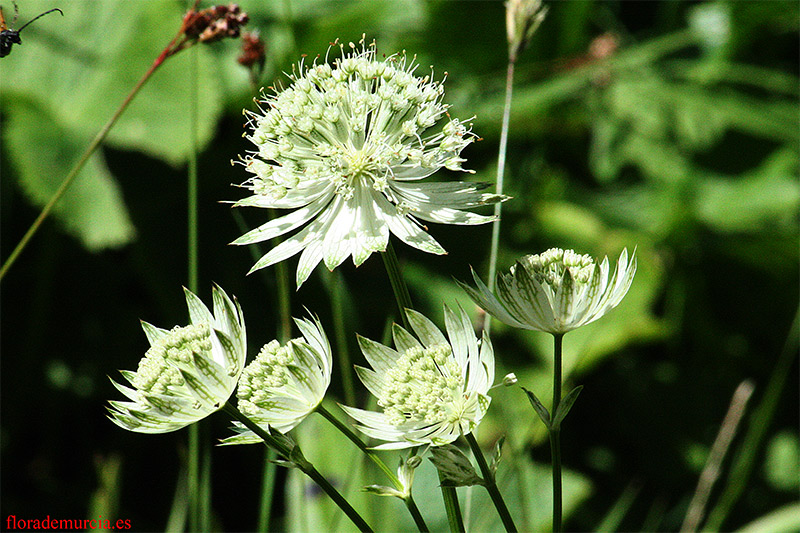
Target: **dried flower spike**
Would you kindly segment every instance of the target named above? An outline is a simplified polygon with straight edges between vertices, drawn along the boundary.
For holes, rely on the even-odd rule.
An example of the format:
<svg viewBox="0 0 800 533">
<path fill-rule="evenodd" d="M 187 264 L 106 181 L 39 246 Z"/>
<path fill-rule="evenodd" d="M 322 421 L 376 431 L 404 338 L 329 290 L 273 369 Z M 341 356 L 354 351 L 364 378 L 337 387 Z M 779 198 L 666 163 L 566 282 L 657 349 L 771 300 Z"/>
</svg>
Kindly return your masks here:
<svg viewBox="0 0 800 533">
<path fill-rule="evenodd" d="M 188 38 L 204 43 L 212 43 L 227 37 L 235 38 L 239 36 L 241 27 L 247 23 L 249 19 L 248 15 L 240 10 L 238 5 L 233 3 L 228 5 L 218 5 L 199 11 L 192 9 L 185 15 L 183 23 L 183 32 Z"/>
</svg>

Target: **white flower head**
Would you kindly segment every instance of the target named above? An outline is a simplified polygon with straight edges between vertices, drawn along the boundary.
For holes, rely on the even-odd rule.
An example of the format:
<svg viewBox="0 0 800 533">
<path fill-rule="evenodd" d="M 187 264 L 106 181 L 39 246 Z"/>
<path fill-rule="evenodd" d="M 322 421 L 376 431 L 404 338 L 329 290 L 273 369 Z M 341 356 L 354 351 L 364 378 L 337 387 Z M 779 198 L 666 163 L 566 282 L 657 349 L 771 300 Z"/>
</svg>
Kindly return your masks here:
<svg viewBox="0 0 800 533">
<path fill-rule="evenodd" d="M 487 410 L 491 400 L 487 393 L 494 378 L 494 354 L 490 339 L 484 334 L 480 342 L 476 338 L 469 318 L 460 306 L 457 314 L 445 305 L 444 309 L 447 338 L 432 322 L 416 311 L 407 310 L 408 320 L 418 339 L 400 326 L 394 325 L 393 334 L 396 350 L 359 336 L 360 347 L 372 369 L 356 367 L 358 375 L 369 391 L 376 397 L 384 412 L 375 412 L 344 406 L 344 410 L 357 421 L 358 429 L 369 436 L 386 442 L 375 449 L 399 449 L 428 444 L 438 446 L 452 442 L 460 436 L 471 432 L 477 427 Z"/>
<path fill-rule="evenodd" d="M 508 274 L 498 274 L 496 295 L 492 293 L 473 271 L 473 276 L 478 289 L 459 283 L 475 302 L 496 318 L 511 326 L 547 332 L 554 334 L 562 334 L 598 319 L 613 308 L 617 306 L 630 288 L 637 266 L 635 251 L 629 262 L 627 250 L 623 250 L 612 275 L 607 257 L 598 265 L 591 256 L 578 254 L 571 250 L 552 248 L 541 254 L 524 256 L 512 267 Z"/>
<path fill-rule="evenodd" d="M 191 324 L 166 330 L 142 321 L 143 328 L 151 346 L 140 363 L 136 372 L 120 371 L 133 388 L 111 381 L 130 402 L 110 401 L 109 418 L 122 428 L 141 433 L 164 433 L 180 429 L 202 419 L 221 408 L 232 394 L 244 366 L 246 354 L 246 334 L 243 313 L 236 299 L 231 300 L 221 288 L 215 285 L 213 289 L 213 314 L 197 296 L 184 288 Z"/>
<path fill-rule="evenodd" d="M 332 360 L 331 347 L 319 321 L 315 318 L 311 320 L 294 319 L 302 334 L 302 338 L 294 338 L 284 345 L 275 340 L 263 346 L 259 354 L 244 370 L 239 381 L 237 392 L 239 410 L 254 422 L 265 429 L 272 428 L 283 433 L 290 431 L 318 407 L 323 399 L 331 380 Z M 237 421 L 234 428 L 238 434 L 223 441 L 224 444 L 244 444 L 261 442 L 260 438 Z"/>
<path fill-rule="evenodd" d="M 241 185 L 253 194 L 234 205 L 284 209 L 292 211 L 248 232 L 231 243 L 238 245 L 257 243 L 299 230 L 261 258 L 250 272 L 275 264 L 301 252 L 295 280 L 300 287 L 321 260 L 331 271 L 350 256 L 357 267 L 374 252 L 386 250 L 390 232 L 410 246 L 435 254 L 447 253 L 429 234 L 421 221 L 466 225 L 488 223 L 495 217 L 476 214 L 465 210 L 507 199 L 503 196 L 481 192 L 487 185 L 467 182 L 423 183 L 423 179 L 443 168 L 462 172 L 460 152 L 476 138 L 468 125 L 448 115 L 448 105 L 441 102 L 444 86 L 429 75 L 422 77 L 414 75 L 418 65 L 401 53 L 378 61 L 374 45 L 358 48 L 350 42 L 352 51 L 329 63 L 300 64 L 288 87 L 260 100 L 261 113 L 247 113 L 251 130 L 246 136 L 257 148 L 240 160 L 253 176 Z"/>
</svg>

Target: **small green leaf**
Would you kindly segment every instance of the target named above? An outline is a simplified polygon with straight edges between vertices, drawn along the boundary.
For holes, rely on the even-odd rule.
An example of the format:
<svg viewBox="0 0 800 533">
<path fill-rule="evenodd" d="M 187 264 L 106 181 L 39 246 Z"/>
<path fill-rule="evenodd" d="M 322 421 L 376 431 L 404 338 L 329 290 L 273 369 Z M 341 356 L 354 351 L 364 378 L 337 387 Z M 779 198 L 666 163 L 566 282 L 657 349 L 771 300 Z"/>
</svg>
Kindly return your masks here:
<svg viewBox="0 0 800 533">
<path fill-rule="evenodd" d="M 442 475 L 441 480 L 441 485 L 451 487 L 470 486 L 478 484 L 484 484 L 483 480 L 477 473 L 468 458 L 456 447 L 450 444 L 431 448 L 432 457 L 430 459 Z"/>
<path fill-rule="evenodd" d="M 549 428 L 551 427 L 550 419 L 550 415 L 548 411 L 544 405 L 540 401 L 533 392 L 526 389 L 522 387 L 523 391 L 527 394 L 529 400 L 534 409 L 546 426 Z"/>
<path fill-rule="evenodd" d="M 370 485 L 362 488 L 362 491 L 380 496 L 397 497 L 403 499 L 403 494 L 396 489 L 389 487 L 377 485 Z"/>
<path fill-rule="evenodd" d="M 494 449 L 490 465 L 489 466 L 493 476 L 496 472 L 500 462 L 502 453 L 502 447 L 506 438 L 504 434 L 496 443 Z"/>
<path fill-rule="evenodd" d="M 553 419 L 553 428 L 559 428 L 561 423 L 572 407 L 583 387 L 582 385 L 573 389 L 563 398 L 555 412 Z"/>
</svg>

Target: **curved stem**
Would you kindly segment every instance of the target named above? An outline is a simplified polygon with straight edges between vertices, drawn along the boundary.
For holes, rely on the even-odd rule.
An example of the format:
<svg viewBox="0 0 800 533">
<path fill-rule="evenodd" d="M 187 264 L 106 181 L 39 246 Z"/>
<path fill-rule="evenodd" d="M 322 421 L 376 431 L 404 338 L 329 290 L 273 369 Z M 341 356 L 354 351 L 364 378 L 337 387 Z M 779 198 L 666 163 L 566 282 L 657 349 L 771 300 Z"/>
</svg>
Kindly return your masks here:
<svg viewBox="0 0 800 533">
<path fill-rule="evenodd" d="M 560 439 L 560 424 L 550 425 L 549 432 L 551 451 L 553 490 L 553 529 L 554 533 L 562 532 L 562 485 Z M 553 394 L 553 402 L 551 410 L 551 420 L 555 417 L 561 400 L 562 360 L 562 348 L 563 334 L 554 334 L 554 371 Z"/>
<path fill-rule="evenodd" d="M 510 59 L 507 68 L 504 109 L 503 113 L 499 149 L 496 183 L 496 194 L 502 195 L 504 186 L 504 176 L 510 119 L 514 72 L 515 63 Z M 502 202 L 497 202 L 494 207 L 494 213 L 495 219 L 493 223 L 489 263 L 488 284 L 489 291 L 494 292 L 499 244 Z M 492 318 L 490 314 L 485 314 L 484 329 L 486 333 L 490 333 Z"/>
<path fill-rule="evenodd" d="M 320 404 L 317 408 L 316 411 L 330 422 L 352 442 L 380 468 L 389 478 L 397 490 L 403 490 L 404 488 L 402 484 L 394 473 L 382 460 L 375 451 L 369 448 L 348 426 L 344 424 Z M 427 532 L 429 529 L 416 505 L 412 495 L 410 493 L 407 498 L 403 498 L 406 505 L 420 532 Z"/>
<path fill-rule="evenodd" d="M 317 483 L 320 487 L 340 508 L 361 532 L 373 532 L 371 528 L 361 516 L 325 477 L 308 461 L 303 456 L 297 444 L 291 450 L 281 441 L 277 439 L 251 420 L 230 403 L 226 403 L 221 409 L 234 419 L 240 422 L 262 439 L 266 445 L 273 448 L 286 459 L 291 461 L 299 469 Z"/>
<path fill-rule="evenodd" d="M 509 532 L 516 532 L 518 530 L 508 509 L 496 484 L 495 477 L 488 465 L 477 441 L 472 433 L 467 433 L 465 437 L 481 470 L 486 488 L 497 510 L 505 529 Z"/>
<path fill-rule="evenodd" d="M 403 488 L 399 480 L 392 470 L 383 462 L 374 450 L 369 449 L 365 443 L 348 427 L 339 420 L 329 411 L 320 404 L 315 410 L 332 424 L 352 442 L 378 466 L 389 478 L 399 491 Z"/>
</svg>

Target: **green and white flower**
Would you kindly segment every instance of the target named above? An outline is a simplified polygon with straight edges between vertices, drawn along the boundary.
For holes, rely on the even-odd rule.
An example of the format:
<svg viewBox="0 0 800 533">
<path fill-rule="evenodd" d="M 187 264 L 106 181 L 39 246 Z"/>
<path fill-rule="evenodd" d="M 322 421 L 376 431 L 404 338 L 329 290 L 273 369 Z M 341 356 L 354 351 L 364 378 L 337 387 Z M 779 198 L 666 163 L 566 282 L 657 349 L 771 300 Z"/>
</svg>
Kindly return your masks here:
<svg viewBox="0 0 800 533">
<path fill-rule="evenodd" d="M 432 79 L 433 73 L 420 77 L 415 75 L 418 65 L 401 53 L 378 61 L 374 44 L 358 50 L 351 42 L 352 52 L 329 63 L 306 65 L 301 62 L 288 87 L 260 100 L 261 113 L 247 113 L 251 130 L 247 137 L 257 148 L 241 160 L 253 177 L 241 184 L 253 194 L 234 205 L 292 210 L 234 240 L 235 245 L 258 243 L 300 229 L 261 258 L 250 271 L 267 267 L 302 252 L 295 277 L 300 287 L 321 260 L 331 271 L 350 256 L 357 267 L 373 253 L 386 250 L 390 232 L 412 247 L 434 254 L 447 253 L 427 232 L 422 221 L 470 225 L 491 222 L 494 218 L 463 210 L 501 201 L 506 197 L 481 192 L 487 185 L 467 182 L 424 183 L 420 181 L 443 168 L 463 172 L 461 151 L 476 139 L 469 126 L 447 114 L 449 105 L 442 103 L 443 84 Z"/>
<path fill-rule="evenodd" d="M 360 347 L 372 369 L 355 367 L 359 377 L 371 393 L 375 395 L 384 412 L 375 412 L 344 406 L 344 410 L 356 421 L 358 429 L 366 435 L 386 442 L 375 449 L 398 449 L 427 444 L 438 446 L 452 442 L 460 436 L 471 432 L 477 427 L 487 410 L 491 400 L 487 393 L 494 379 L 494 352 L 490 341 L 485 332 L 480 342 L 475 336 L 469 317 L 459 306 L 457 314 L 444 306 L 447 337 L 429 320 L 415 310 L 407 310 L 408 320 L 418 339 L 400 326 L 394 325 L 393 334 L 396 350 L 359 336 Z"/>
<path fill-rule="evenodd" d="M 498 274 L 496 294 L 492 293 L 473 271 L 473 277 L 478 289 L 459 283 L 475 302 L 493 316 L 505 323 L 515 327 L 542 331 L 554 334 L 562 334 L 594 321 L 618 305 L 630 288 L 637 266 L 635 251 L 629 262 L 627 250 L 623 250 L 611 276 L 608 258 L 604 258 L 601 264 L 597 264 L 591 256 L 578 254 L 571 250 L 552 248 L 541 254 L 524 256 L 512 267 L 508 274 Z"/>
<path fill-rule="evenodd" d="M 188 290 L 184 289 L 190 316 L 190 325 L 176 326 L 169 331 L 142 321 L 142 326 L 151 345 L 135 372 L 120 371 L 133 388 L 112 381 L 115 387 L 131 401 L 126 402 L 110 401 L 109 418 L 120 427 L 131 431 L 145 433 L 163 433 L 178 430 L 202 419 L 221 408 L 232 394 L 244 366 L 246 354 L 246 334 L 243 313 L 236 299 L 231 300 L 221 288 L 215 285 L 212 292 L 213 314 L 198 297 Z"/>
<path fill-rule="evenodd" d="M 258 355 L 244 370 L 239 381 L 237 393 L 239 411 L 266 430 L 270 428 L 286 433 L 295 427 L 319 406 L 330 384 L 332 365 L 331 347 L 319 321 L 315 318 L 312 320 L 294 319 L 304 337 L 292 339 L 284 345 L 274 340 L 264 346 Z M 238 434 L 223 441 L 224 444 L 245 444 L 262 442 L 259 437 L 236 421 L 235 430 Z"/>
</svg>

